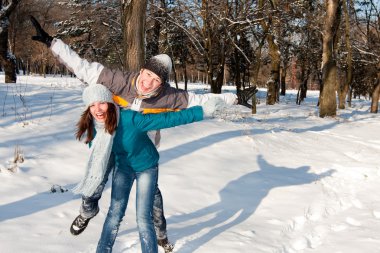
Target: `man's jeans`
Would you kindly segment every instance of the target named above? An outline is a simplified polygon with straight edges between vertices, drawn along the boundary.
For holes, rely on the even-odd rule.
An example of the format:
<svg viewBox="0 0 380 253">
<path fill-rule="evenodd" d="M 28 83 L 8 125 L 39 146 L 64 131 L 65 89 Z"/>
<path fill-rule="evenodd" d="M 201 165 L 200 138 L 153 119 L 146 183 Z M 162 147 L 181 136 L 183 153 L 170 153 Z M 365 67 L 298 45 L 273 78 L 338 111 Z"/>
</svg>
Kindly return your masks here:
<svg viewBox="0 0 380 253">
<path fill-rule="evenodd" d="M 157 183 L 158 171 L 157 166 L 137 173 L 130 168 L 124 168 L 122 169 L 116 168 L 112 182 L 111 203 L 103 228 L 100 240 L 99 240 L 96 253 L 101 253 L 112 252 L 112 248 L 117 235 L 120 224 L 125 214 L 131 189 L 135 180 L 136 180 L 136 217 L 140 237 L 141 249 L 143 253 L 154 253 L 158 252 L 157 240 L 154 227 L 152 214 L 154 198 Z"/>
<path fill-rule="evenodd" d="M 113 169 L 115 165 L 115 159 L 113 153 L 112 153 L 108 164 L 106 173 L 104 178 L 101 184 L 97 188 L 93 195 L 89 197 L 82 196 L 82 204 L 80 208 L 80 216 L 87 218 L 93 218 L 99 211 L 99 207 L 98 203 L 108 179 L 109 175 Z M 157 239 L 163 239 L 167 238 L 167 226 L 163 208 L 163 201 L 162 196 L 157 184 L 154 198 L 153 215 L 153 220 L 155 228 Z"/>
</svg>

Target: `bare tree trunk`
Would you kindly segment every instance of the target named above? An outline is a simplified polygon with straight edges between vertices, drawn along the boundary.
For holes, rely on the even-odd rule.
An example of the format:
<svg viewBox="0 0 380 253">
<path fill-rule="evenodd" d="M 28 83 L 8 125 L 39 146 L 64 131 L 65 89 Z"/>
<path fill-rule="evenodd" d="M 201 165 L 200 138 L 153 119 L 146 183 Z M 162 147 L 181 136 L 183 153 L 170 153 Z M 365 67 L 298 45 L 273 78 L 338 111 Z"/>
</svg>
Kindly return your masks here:
<svg viewBox="0 0 380 253">
<path fill-rule="evenodd" d="M 16 70 L 16 60 L 12 53 L 9 50 L 9 45 L 8 41 L 9 33 L 9 17 L 12 12 L 16 7 L 19 1 L 20 0 L 14 0 L 6 2 L 8 3 L 5 7 L 2 0 L 0 3 L 0 62 L 3 64 L 5 73 L 5 83 L 14 83 L 17 81 Z"/>
<path fill-rule="evenodd" d="M 160 53 L 159 51 L 159 47 L 161 28 L 161 23 L 158 18 L 162 17 L 163 15 L 163 9 L 165 9 L 165 2 L 164 0 L 160 0 L 160 2 L 161 6 L 156 6 L 155 2 L 158 2 L 155 0 L 150 0 L 150 4 L 151 10 L 150 9 L 151 16 L 153 16 L 154 17 L 152 29 L 146 28 L 150 30 L 148 31 L 147 29 L 147 33 L 149 32 L 150 36 L 147 35 L 146 55 L 147 59 Z"/>
<path fill-rule="evenodd" d="M 220 48 L 220 50 L 218 53 L 218 65 L 217 69 L 215 69 L 213 55 L 213 47 L 215 47 L 214 43 L 216 43 L 214 38 L 212 36 L 212 29 L 210 25 L 210 9 L 208 0 L 202 0 L 202 11 L 203 27 L 202 31 L 204 39 L 204 47 L 205 51 L 204 55 L 206 63 L 207 73 L 207 80 L 211 87 L 211 93 L 221 93 L 221 87 L 223 83 L 224 69 L 224 62 L 225 64 L 224 55 L 224 48 Z"/>
<path fill-rule="evenodd" d="M 212 84 L 211 83 L 213 79 L 213 71 L 212 67 L 213 65 L 211 49 L 211 30 L 209 26 L 209 13 L 208 0 L 202 0 L 202 13 L 203 27 L 202 31 L 204 39 L 204 46 L 205 52 L 204 54 L 206 63 L 206 67 L 207 83 L 211 84 L 211 88 L 212 88 Z"/>
<path fill-rule="evenodd" d="M 218 60 L 219 58 L 219 63 L 215 71 L 216 73 L 216 79 L 215 77 L 212 81 L 211 79 L 211 92 L 213 93 L 220 94 L 222 90 L 222 87 L 224 75 L 225 56 L 224 46 L 221 50 L 220 49 Z"/>
<path fill-rule="evenodd" d="M 242 89 L 241 77 L 240 68 L 238 67 L 236 69 L 235 67 L 234 79 L 235 85 L 237 89 L 237 90 L 239 93 Z M 236 67 L 237 66 L 240 66 L 240 60 L 241 58 L 237 49 L 235 49 L 234 55 Z M 237 43 L 237 38 L 235 38 L 235 43 Z"/>
<path fill-rule="evenodd" d="M 372 94 L 371 108 L 370 111 L 372 113 L 378 113 L 378 107 L 380 95 L 380 81 L 378 81 Z"/>
<path fill-rule="evenodd" d="M 46 64 L 45 60 L 42 64 L 42 73 L 44 78 L 46 78 L 47 66 L 46 68 Z"/>
<path fill-rule="evenodd" d="M 252 97 L 252 108 L 251 112 L 252 114 L 256 114 L 257 112 L 257 101 L 256 92 Z"/>
<path fill-rule="evenodd" d="M 173 72 L 174 80 L 177 90 L 179 88 L 178 84 L 178 80 L 177 76 L 176 67 L 173 61 Z"/>
<path fill-rule="evenodd" d="M 264 41 L 263 39 L 256 49 L 255 52 L 254 57 L 255 55 L 255 60 L 253 66 L 252 77 L 252 81 L 254 85 L 258 85 L 258 79 L 259 73 L 261 66 L 262 46 L 263 48 L 264 42 Z"/>
<path fill-rule="evenodd" d="M 300 105 L 304 100 L 306 98 L 307 92 L 307 85 L 309 77 L 309 70 L 310 69 L 306 70 L 303 68 L 302 67 L 301 74 L 301 78 L 302 82 L 299 87 L 297 95 L 297 99 L 296 104 Z"/>
<path fill-rule="evenodd" d="M 184 89 L 187 90 L 188 82 L 187 66 L 185 59 L 183 62 L 182 60 L 182 66 L 184 73 Z"/>
<path fill-rule="evenodd" d="M 343 4 L 343 9 L 345 16 L 345 38 L 347 55 L 346 62 L 347 66 L 346 77 L 346 82 L 342 85 L 338 91 L 339 97 L 339 104 L 338 108 L 341 109 L 345 109 L 345 101 L 350 87 L 352 82 L 352 49 L 350 41 L 350 25 L 348 9 L 349 1 L 345 0 Z"/>
<path fill-rule="evenodd" d="M 352 100 L 353 92 L 352 85 L 349 89 L 347 101 L 348 107 L 352 107 Z"/>
<path fill-rule="evenodd" d="M 280 83 L 281 89 L 280 94 L 281 96 L 285 96 L 286 94 L 286 66 L 282 66 L 280 70 L 281 70 L 280 75 Z"/>
<path fill-rule="evenodd" d="M 276 89 L 275 82 L 271 79 L 269 79 L 266 84 L 267 88 L 267 96 L 266 103 L 267 105 L 271 105 L 275 104 L 276 93 Z"/>
<path fill-rule="evenodd" d="M 267 39 L 269 46 L 269 53 L 271 60 L 271 70 L 270 81 L 267 82 L 268 90 L 268 91 L 270 90 L 271 91 L 267 93 L 267 100 L 266 104 L 270 105 L 274 105 L 278 100 L 279 96 L 280 70 L 280 53 L 279 48 L 275 40 L 274 36 L 270 35 L 268 35 Z"/>
<path fill-rule="evenodd" d="M 267 98 L 266 105 L 274 105 L 278 101 L 279 95 L 279 85 L 280 63 L 280 53 L 278 44 L 276 43 L 274 35 L 269 31 L 272 29 L 271 25 L 274 21 L 272 15 L 268 15 L 269 20 L 267 23 L 264 18 L 260 23 L 265 33 L 267 33 L 266 39 L 268 44 L 269 49 L 268 53 L 271 59 L 271 72 L 270 77 L 266 84 L 267 84 Z M 259 8 L 264 8 L 264 0 L 259 0 L 258 3 Z M 274 9 L 277 2 L 271 0 L 271 8 Z"/>
<path fill-rule="evenodd" d="M 122 1 L 122 17 L 124 44 L 124 69 L 131 71 L 139 71 L 144 62 L 145 56 L 145 23 L 147 4 L 147 0 L 132 0 L 128 1 Z"/>
<path fill-rule="evenodd" d="M 332 116 L 336 116 L 336 98 L 337 76 L 337 70 L 336 63 L 334 55 L 334 45 L 336 33 L 338 29 L 340 20 L 341 0 L 326 0 L 326 14 L 323 32 L 323 42 L 322 65 L 322 73 L 323 89 L 321 93 L 320 100 L 320 104 L 319 113 L 320 117 Z"/>
</svg>

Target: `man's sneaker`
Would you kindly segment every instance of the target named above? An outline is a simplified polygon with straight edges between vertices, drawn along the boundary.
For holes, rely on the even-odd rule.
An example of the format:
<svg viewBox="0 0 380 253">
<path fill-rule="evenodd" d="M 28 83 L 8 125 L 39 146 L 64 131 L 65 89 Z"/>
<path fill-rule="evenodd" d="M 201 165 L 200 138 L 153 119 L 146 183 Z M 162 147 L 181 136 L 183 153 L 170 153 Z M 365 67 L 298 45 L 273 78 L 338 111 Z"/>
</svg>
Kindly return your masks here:
<svg viewBox="0 0 380 253">
<path fill-rule="evenodd" d="M 165 252 L 165 253 L 169 253 L 173 251 L 174 247 L 174 245 L 173 244 L 169 242 L 167 238 L 163 239 L 158 239 L 158 245 L 162 247 L 163 247 L 163 248 Z"/>
<path fill-rule="evenodd" d="M 71 225 L 70 230 L 71 234 L 76 235 L 78 235 L 83 232 L 86 228 L 88 224 L 91 219 L 92 218 L 85 218 L 80 215 L 78 215 L 75 219 Z"/>
</svg>

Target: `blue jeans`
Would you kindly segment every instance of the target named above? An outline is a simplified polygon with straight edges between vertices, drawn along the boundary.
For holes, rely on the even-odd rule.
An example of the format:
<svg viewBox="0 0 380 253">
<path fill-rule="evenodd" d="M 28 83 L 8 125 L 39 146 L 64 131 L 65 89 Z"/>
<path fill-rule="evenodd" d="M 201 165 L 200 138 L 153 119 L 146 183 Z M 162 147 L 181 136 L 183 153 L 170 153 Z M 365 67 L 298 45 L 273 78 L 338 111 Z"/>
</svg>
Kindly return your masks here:
<svg viewBox="0 0 380 253">
<path fill-rule="evenodd" d="M 101 253 L 112 252 L 112 248 L 117 235 L 120 224 L 124 216 L 128 204 L 129 196 L 133 183 L 136 179 L 136 218 L 139 232 L 141 247 L 143 253 L 156 253 L 158 252 L 156 236 L 152 217 L 154 197 L 156 190 L 158 171 L 157 166 L 140 172 L 135 172 L 130 168 L 116 169 L 114 173 L 112 184 L 111 203 L 103 228 L 100 240 L 99 240 L 96 253 Z"/>
<path fill-rule="evenodd" d="M 106 173 L 102 182 L 97 188 L 93 195 L 88 197 L 82 196 L 82 203 L 80 209 L 80 216 L 87 218 L 92 218 L 98 214 L 99 210 L 99 205 L 98 203 L 102 195 L 105 186 L 108 180 L 109 175 L 115 166 L 115 160 L 114 155 L 115 154 L 111 153 L 110 159 L 108 164 Z M 164 215 L 163 205 L 163 201 L 162 196 L 157 184 L 154 199 L 153 216 L 153 220 L 155 228 L 157 239 L 163 239 L 167 238 L 167 226 L 166 219 Z"/>
<path fill-rule="evenodd" d="M 156 184 L 156 191 L 154 196 L 153 211 L 153 220 L 157 238 L 158 240 L 167 239 L 167 226 L 166 219 L 164 215 L 163 203 L 163 199 L 160 190 Z"/>
</svg>

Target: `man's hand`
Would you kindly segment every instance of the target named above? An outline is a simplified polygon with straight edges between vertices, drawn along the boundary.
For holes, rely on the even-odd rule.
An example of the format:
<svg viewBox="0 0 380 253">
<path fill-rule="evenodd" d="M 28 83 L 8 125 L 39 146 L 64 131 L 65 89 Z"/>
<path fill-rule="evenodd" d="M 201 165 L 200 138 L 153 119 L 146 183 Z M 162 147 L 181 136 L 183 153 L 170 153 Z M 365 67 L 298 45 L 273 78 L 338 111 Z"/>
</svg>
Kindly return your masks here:
<svg viewBox="0 0 380 253">
<path fill-rule="evenodd" d="M 30 19 L 32 23 L 36 30 L 37 35 L 32 36 L 32 40 L 38 41 L 44 43 L 49 48 L 53 39 L 48 33 L 44 31 L 38 21 L 32 16 L 30 16 Z"/>
<path fill-rule="evenodd" d="M 251 106 L 248 102 L 248 101 L 252 96 L 258 92 L 258 90 L 255 85 L 251 87 L 244 90 L 241 90 L 237 92 L 238 100 L 238 104 L 245 106 L 249 108 L 251 108 Z"/>
</svg>

